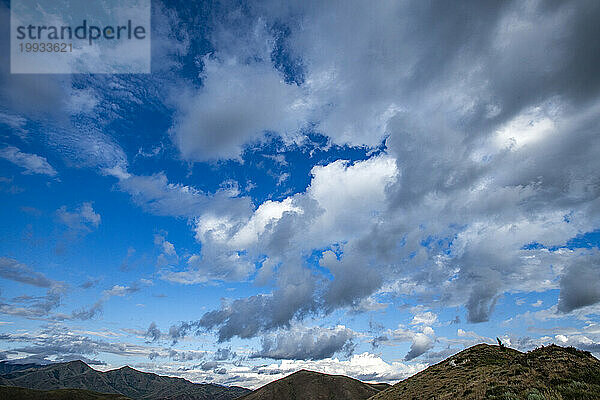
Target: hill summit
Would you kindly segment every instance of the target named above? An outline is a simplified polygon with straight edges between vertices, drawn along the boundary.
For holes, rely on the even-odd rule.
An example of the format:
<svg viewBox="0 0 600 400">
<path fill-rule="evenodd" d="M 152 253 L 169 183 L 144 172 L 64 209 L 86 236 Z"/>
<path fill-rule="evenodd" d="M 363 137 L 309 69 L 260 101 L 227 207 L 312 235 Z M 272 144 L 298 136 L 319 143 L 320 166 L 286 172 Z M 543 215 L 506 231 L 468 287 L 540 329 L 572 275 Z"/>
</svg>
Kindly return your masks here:
<svg viewBox="0 0 600 400">
<path fill-rule="evenodd" d="M 305 370 L 301 370 L 283 378 L 270 383 L 243 397 L 238 400 L 318 400 L 341 399 L 363 400 L 367 399 L 390 385 L 380 384 L 372 384 L 364 383 L 355 379 L 340 375 L 332 375 Z"/>
<path fill-rule="evenodd" d="M 373 396 L 372 400 L 394 400 L 398 399 L 415 400 L 473 399 L 532 400 L 585 400 L 600 399 L 600 361 L 587 352 L 581 351 L 571 347 L 567 348 L 554 345 L 543 347 L 524 353 L 510 348 L 483 344 L 479 344 L 458 353 L 437 364 L 430 367 L 419 373 L 396 384 L 390 388 Z"/>
</svg>

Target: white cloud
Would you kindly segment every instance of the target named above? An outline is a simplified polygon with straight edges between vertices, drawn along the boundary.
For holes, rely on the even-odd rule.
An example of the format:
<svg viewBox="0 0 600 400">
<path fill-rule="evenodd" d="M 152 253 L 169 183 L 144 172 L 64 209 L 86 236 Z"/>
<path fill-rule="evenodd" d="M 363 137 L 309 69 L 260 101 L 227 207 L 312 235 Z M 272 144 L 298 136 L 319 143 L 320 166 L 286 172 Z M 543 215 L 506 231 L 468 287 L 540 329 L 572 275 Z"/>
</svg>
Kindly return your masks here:
<svg viewBox="0 0 600 400">
<path fill-rule="evenodd" d="M 412 360 L 426 353 L 434 347 L 434 343 L 436 340 L 435 332 L 431 327 L 421 325 L 421 333 L 413 328 L 407 329 L 400 325 L 396 330 L 387 330 L 384 335 L 379 337 L 372 342 L 374 346 L 382 344 L 388 345 L 392 345 L 396 343 L 411 342 L 410 348 L 408 352 L 405 356 L 405 360 L 408 361 Z"/>
<path fill-rule="evenodd" d="M 226 24 L 232 31 L 215 29 L 211 39 L 217 51 L 203 60 L 202 88 L 178 92 L 177 113 L 170 135 L 185 161 L 238 157 L 246 143 L 261 139 L 263 130 L 275 130 L 291 141 L 297 129 L 309 121 L 333 142 L 376 146 L 386 139 L 386 154 L 351 164 L 340 159 L 314 168 L 307 192 L 253 206 L 249 198 L 240 198 L 237 186 L 229 185 L 214 193 L 205 193 L 189 185 L 169 182 L 165 173 L 139 177 L 128 172 L 125 154 L 98 132 L 87 132 L 81 141 L 66 135 L 71 153 L 86 148 L 85 155 L 119 180 L 118 187 L 131 195 L 134 202 L 153 214 L 189 218 L 202 247 L 201 254 L 189 256 L 183 270 L 176 267 L 159 272 L 164 279 L 184 283 L 200 283 L 215 280 L 245 280 L 253 274 L 255 263 L 268 258 L 257 278 L 275 283 L 274 293 L 242 299 L 236 305 L 247 313 L 224 307 L 212 328 L 223 329 L 223 337 L 262 334 L 310 311 L 325 314 L 339 308 L 376 309 L 377 290 L 398 297 L 417 295 L 430 308 L 431 298 L 443 299 L 443 306 L 465 306 L 469 322 L 487 322 L 502 294 L 561 289 L 562 311 L 593 306 L 599 299 L 595 283 L 580 283 L 578 270 L 595 277 L 593 257 L 581 251 L 561 249 L 573 236 L 597 229 L 600 223 L 598 179 L 591 171 L 599 170 L 597 79 L 571 66 L 585 64 L 586 43 L 573 28 L 587 13 L 573 4 L 548 9 L 538 4 L 471 7 L 472 19 L 436 3 L 421 7 L 411 3 L 354 4 L 342 9 L 332 3 L 254 4 L 233 17 L 242 24 Z M 288 52 L 301 58 L 303 81 L 298 85 L 284 82 L 284 73 L 273 68 L 271 23 L 282 20 L 289 24 Z M 414 331 L 407 336 L 417 354 L 431 345 L 433 316 L 418 312 L 413 318 Z M 303 260 L 317 248 L 321 254 L 320 264 L 327 272 L 305 269 Z M 77 103 L 82 111 L 97 107 L 84 92 Z M 556 318 L 556 305 L 531 315 L 538 318 Z M 163 252 L 176 252 L 165 240 Z M 575 268 L 576 260 L 593 266 Z M 337 24 L 329 23 L 335 11 Z M 442 15 L 447 23 L 436 24 Z"/>
<path fill-rule="evenodd" d="M 68 211 L 67 207 L 65 206 L 60 207 L 56 212 L 57 217 L 61 223 L 76 231 L 89 231 L 93 228 L 97 228 L 101 221 L 101 216 L 97 213 L 94 210 L 91 202 L 85 202 L 74 211 Z"/>
<path fill-rule="evenodd" d="M 177 256 L 174 245 L 171 242 L 167 241 L 163 235 L 155 234 L 154 237 L 154 244 L 160 247 L 162 252 L 166 255 L 171 256 Z"/>
<path fill-rule="evenodd" d="M 194 218 L 209 212 L 218 216 L 225 213 L 236 215 L 240 214 L 245 215 L 250 212 L 250 201 L 246 198 L 232 198 L 230 190 L 220 190 L 213 194 L 202 192 L 191 186 L 169 182 L 166 175 L 162 172 L 149 176 L 140 176 L 127 173 L 125 170 L 118 168 L 104 171 L 119 179 L 118 186 L 122 191 L 130 194 L 134 202 L 149 212 L 159 215 Z"/>
<path fill-rule="evenodd" d="M 414 315 L 411 324 L 415 325 L 416 324 L 423 324 L 427 326 L 430 326 L 437 322 L 437 315 L 430 311 L 426 311 L 428 312 L 421 312 Z"/>
<path fill-rule="evenodd" d="M 240 229 L 236 232 L 231 240 L 231 245 L 238 248 L 244 248 L 257 242 L 261 234 L 263 234 L 268 224 L 275 223 L 287 212 L 302 214 L 304 210 L 292 204 L 292 198 L 287 198 L 279 202 L 268 200 L 261 204 L 256 210 L 248 222 Z M 199 225 L 199 230 L 207 230 L 200 225 Z"/>
<path fill-rule="evenodd" d="M 171 130 L 172 138 L 185 160 L 201 161 L 228 158 L 238 158 L 244 144 L 262 137 L 264 130 L 274 131 L 284 135 L 288 134 L 293 135 L 305 122 L 305 106 L 303 98 L 303 89 L 295 85 L 285 83 L 282 76 L 270 64 L 258 63 L 245 64 L 234 59 L 218 60 L 216 58 L 204 57 L 203 86 L 198 92 L 180 94 L 177 102 L 179 109 L 176 120 Z"/>
<path fill-rule="evenodd" d="M 409 361 L 413 359 L 422 355 L 428 351 L 433 348 L 434 344 L 432 339 L 427 335 L 423 333 L 418 333 L 413 337 L 413 341 L 409 351 L 405 357 L 405 360 Z"/>
<path fill-rule="evenodd" d="M 315 166 L 311 172 L 313 178 L 306 193 L 308 197 L 316 201 L 315 208 L 324 210 L 311 225 L 311 232 L 312 242 L 319 240 L 321 245 L 349 239 L 377 219 L 377 214 L 383 211 L 386 207 L 386 188 L 394 183 L 399 173 L 394 158 L 387 156 L 378 156 L 350 165 L 341 159 L 325 166 Z M 314 243 L 317 248 L 319 243 Z"/>
<path fill-rule="evenodd" d="M 40 174 L 54 177 L 58 175 L 57 171 L 49 164 L 46 158 L 35 154 L 21 152 L 19 149 L 13 146 L 8 146 L 0 150 L 0 158 L 3 158 L 24 169 L 24 174 Z"/>
<path fill-rule="evenodd" d="M 104 291 L 104 295 L 107 297 L 118 296 L 118 297 L 122 297 L 137 290 L 138 289 L 132 289 L 131 287 L 122 285 L 114 285 L 111 289 L 107 290 Z"/>
<path fill-rule="evenodd" d="M 355 355 L 346 360 L 341 360 L 337 358 L 328 358 L 321 360 L 283 360 L 277 363 L 258 366 L 224 363 L 220 364 L 218 369 L 224 369 L 220 375 L 213 370 L 202 370 L 199 366 L 195 368 L 187 368 L 183 372 L 179 364 L 166 362 L 140 365 L 144 370 L 172 376 L 180 376 L 196 382 L 210 381 L 218 384 L 237 385 L 249 388 L 255 389 L 299 370 L 304 369 L 325 373 L 343 375 L 364 381 L 376 383 L 387 382 L 393 384 L 426 368 L 427 364 L 421 363 L 386 362 L 379 356 L 367 352 Z"/>
<path fill-rule="evenodd" d="M 169 269 L 164 269 L 160 271 L 160 277 L 164 280 L 176 283 L 191 285 L 210 282 L 211 281 L 238 281 L 245 280 L 254 270 L 254 265 L 235 251 L 229 252 L 218 251 L 210 247 L 203 248 L 202 255 L 195 254 L 190 256 L 187 261 L 185 269 L 180 271 Z"/>
<path fill-rule="evenodd" d="M 280 222 L 285 214 L 298 220 L 304 220 L 308 227 L 308 231 L 304 232 L 292 230 L 291 234 L 298 235 L 294 245 L 308 251 L 312 247 L 320 247 L 347 240 L 357 234 L 357 230 L 369 224 L 385 208 L 386 188 L 395 181 L 398 174 L 394 158 L 384 156 L 378 156 L 349 165 L 347 161 L 339 160 L 325 166 L 315 166 L 311 172 L 313 178 L 306 192 L 278 201 L 267 200 L 256 209 L 250 218 L 243 222 L 235 219 L 235 216 L 216 216 L 207 212 L 196 219 L 196 238 L 204 243 L 208 241 L 227 245 L 230 249 L 247 250 L 259 245 L 259 239 L 263 234 L 268 238 L 276 233 Z"/>
<path fill-rule="evenodd" d="M 556 109 L 557 105 L 552 102 L 546 105 L 533 107 L 525 111 L 506 123 L 497 130 L 496 144 L 500 147 L 512 147 L 516 149 L 526 145 L 535 145 L 537 141 L 543 140 L 549 136 L 556 133 L 557 126 L 555 120 L 559 113 Z"/>
</svg>

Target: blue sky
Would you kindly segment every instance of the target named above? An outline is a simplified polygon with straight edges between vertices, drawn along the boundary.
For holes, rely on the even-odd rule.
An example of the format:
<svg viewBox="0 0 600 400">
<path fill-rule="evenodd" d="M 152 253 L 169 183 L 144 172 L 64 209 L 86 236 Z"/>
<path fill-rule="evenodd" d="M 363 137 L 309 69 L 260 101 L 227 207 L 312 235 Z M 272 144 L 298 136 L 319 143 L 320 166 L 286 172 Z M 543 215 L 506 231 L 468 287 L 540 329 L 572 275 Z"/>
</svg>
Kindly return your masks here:
<svg viewBox="0 0 600 400">
<path fill-rule="evenodd" d="M 143 75 L 11 75 L 4 60 L 0 70 L 0 356 L 5 360 L 63 361 L 80 358 L 103 370 L 128 364 L 142 370 L 253 388 L 302 368 L 349 375 L 363 380 L 395 382 L 472 344 L 500 339 L 521 351 L 552 342 L 600 353 L 600 210 L 599 153 L 600 83 L 596 74 L 599 6 L 594 2 L 467 2 L 458 7 L 442 2 L 329 2 L 199 2 L 152 2 L 152 74 Z M 2 49 L 8 51 L 9 4 L 1 3 Z"/>
</svg>

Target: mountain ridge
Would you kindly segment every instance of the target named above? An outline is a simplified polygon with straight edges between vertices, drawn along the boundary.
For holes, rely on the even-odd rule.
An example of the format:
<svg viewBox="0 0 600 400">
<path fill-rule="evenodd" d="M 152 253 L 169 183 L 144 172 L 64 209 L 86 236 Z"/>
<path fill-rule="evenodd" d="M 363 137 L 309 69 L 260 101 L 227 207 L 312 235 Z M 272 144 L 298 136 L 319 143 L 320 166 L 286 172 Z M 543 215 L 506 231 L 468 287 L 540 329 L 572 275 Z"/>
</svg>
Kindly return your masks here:
<svg viewBox="0 0 600 400">
<path fill-rule="evenodd" d="M 103 372 L 95 370 L 82 361 L 78 360 L 64 363 L 51 364 L 37 368 L 22 369 L 0 377 L 0 385 L 37 390 L 81 389 L 99 393 L 116 394 L 133 399 L 157 399 L 182 400 L 192 399 L 199 400 L 232 400 L 251 391 L 249 389 L 234 386 L 230 387 L 204 383 L 193 383 L 182 378 L 163 376 L 152 373 L 142 372 L 128 366 Z"/>
</svg>

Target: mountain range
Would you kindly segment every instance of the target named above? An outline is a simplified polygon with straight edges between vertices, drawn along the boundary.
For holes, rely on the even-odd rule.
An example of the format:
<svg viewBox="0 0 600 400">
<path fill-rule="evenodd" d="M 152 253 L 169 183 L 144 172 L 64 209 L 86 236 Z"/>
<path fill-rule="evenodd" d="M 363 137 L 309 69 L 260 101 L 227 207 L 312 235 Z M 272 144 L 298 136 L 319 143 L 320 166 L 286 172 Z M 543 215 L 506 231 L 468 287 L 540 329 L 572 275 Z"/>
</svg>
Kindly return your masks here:
<svg viewBox="0 0 600 400">
<path fill-rule="evenodd" d="M 211 384 L 196 384 L 180 378 L 167 377 L 138 371 L 129 367 L 104 372 L 96 371 L 81 361 L 52 364 L 47 366 L 0 363 L 0 399 L 51 399 L 107 400 L 136 399 L 227 400 L 231 399 L 248 400 L 437 400 L 451 399 L 530 400 L 600 400 L 600 361 L 587 352 L 570 347 L 551 345 L 525 353 L 503 346 L 479 344 L 458 353 L 392 386 L 384 383 L 366 383 L 349 377 L 302 370 L 270 383 L 254 391 L 238 387 L 227 387 Z"/>
<path fill-rule="evenodd" d="M 0 385 L 17 387 L 37 390 L 76 389 L 82 389 L 99 393 L 115 394 L 133 399 L 204 400 L 233 400 L 251 391 L 240 387 L 228 387 L 211 384 L 203 384 L 193 383 L 181 378 L 161 376 L 151 373 L 141 372 L 127 366 L 118 369 L 102 372 L 93 369 L 80 360 L 71 362 L 51 364 L 47 366 L 35 366 L 24 369 L 15 368 L 7 374 L 0 376 Z M 73 397 L 53 397 L 57 398 L 75 398 Z M 81 398 L 95 398 L 85 397 L 80 393 Z M 35 392 L 27 395 L 35 396 Z M 5 365 L 4 369 L 11 369 Z M 52 396 L 60 395 L 56 393 Z"/>
</svg>

